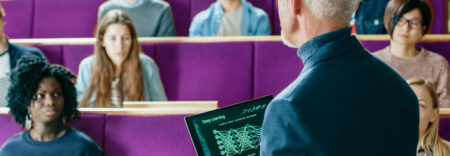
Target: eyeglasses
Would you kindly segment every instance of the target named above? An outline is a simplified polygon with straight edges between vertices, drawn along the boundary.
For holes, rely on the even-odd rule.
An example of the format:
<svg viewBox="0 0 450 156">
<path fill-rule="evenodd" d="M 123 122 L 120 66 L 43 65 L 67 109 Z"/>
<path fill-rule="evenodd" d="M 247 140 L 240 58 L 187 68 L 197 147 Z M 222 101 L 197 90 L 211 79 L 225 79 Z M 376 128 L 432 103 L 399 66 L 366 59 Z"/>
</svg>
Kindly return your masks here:
<svg viewBox="0 0 450 156">
<path fill-rule="evenodd" d="M 419 29 L 421 28 L 423 24 L 421 20 L 415 19 L 411 19 L 409 20 L 402 17 L 403 18 L 398 18 L 398 16 L 395 16 L 394 19 L 394 23 L 396 23 L 396 25 L 401 26 L 402 26 L 407 23 L 409 27 L 415 29 Z"/>
</svg>

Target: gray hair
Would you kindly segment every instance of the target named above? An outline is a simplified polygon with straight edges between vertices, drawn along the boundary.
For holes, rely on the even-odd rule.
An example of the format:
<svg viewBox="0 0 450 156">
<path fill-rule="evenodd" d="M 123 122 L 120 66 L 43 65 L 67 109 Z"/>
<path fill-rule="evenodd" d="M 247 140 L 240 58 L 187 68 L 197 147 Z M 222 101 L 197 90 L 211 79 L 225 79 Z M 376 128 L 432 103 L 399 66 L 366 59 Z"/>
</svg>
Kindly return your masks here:
<svg viewBox="0 0 450 156">
<path fill-rule="evenodd" d="M 306 3 L 309 7 L 311 11 L 316 17 L 320 19 L 324 19 L 331 18 L 336 19 L 337 22 L 341 22 L 340 21 L 348 23 L 349 20 L 351 16 L 355 10 L 356 4 L 358 0 L 305 0 Z"/>
</svg>

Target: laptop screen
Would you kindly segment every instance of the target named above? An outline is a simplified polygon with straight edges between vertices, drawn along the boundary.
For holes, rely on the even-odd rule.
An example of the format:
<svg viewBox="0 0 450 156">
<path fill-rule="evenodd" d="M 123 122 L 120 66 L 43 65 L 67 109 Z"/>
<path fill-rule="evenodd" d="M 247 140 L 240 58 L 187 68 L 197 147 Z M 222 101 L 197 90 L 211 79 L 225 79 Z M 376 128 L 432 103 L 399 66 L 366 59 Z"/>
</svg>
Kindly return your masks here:
<svg viewBox="0 0 450 156">
<path fill-rule="evenodd" d="M 200 156 L 218 156 L 222 155 L 227 156 L 243 155 L 248 156 L 254 156 L 259 155 L 259 147 L 261 128 L 264 116 L 265 109 L 269 103 L 274 98 L 271 96 L 267 96 L 247 101 L 197 115 L 186 117 L 185 119 L 189 132 L 197 153 Z"/>
</svg>

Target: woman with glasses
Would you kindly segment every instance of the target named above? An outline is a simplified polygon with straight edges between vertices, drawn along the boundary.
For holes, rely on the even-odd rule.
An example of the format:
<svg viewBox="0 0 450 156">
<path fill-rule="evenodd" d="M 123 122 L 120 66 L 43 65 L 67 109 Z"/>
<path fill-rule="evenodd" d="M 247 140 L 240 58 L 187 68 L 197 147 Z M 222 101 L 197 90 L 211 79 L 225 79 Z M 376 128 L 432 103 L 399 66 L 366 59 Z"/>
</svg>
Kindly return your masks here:
<svg viewBox="0 0 450 156">
<path fill-rule="evenodd" d="M 82 132 L 66 125 L 66 123 L 79 119 L 80 113 L 77 108 L 76 94 L 76 90 L 72 81 L 75 77 L 72 73 L 62 66 L 48 64 L 47 60 L 41 57 L 32 55 L 28 55 L 21 58 L 18 62 L 17 66 L 11 76 L 11 85 L 8 91 L 7 97 L 10 114 L 14 116 L 15 121 L 23 127 L 27 127 L 28 129 L 12 137 L 5 142 L 0 149 L 0 156 L 100 156 L 104 155 L 103 151 L 89 136 Z"/>
<path fill-rule="evenodd" d="M 384 61 L 397 71 L 404 79 L 417 78 L 423 79 L 431 82 L 435 84 L 441 105 L 439 106 L 442 108 L 450 108 L 450 102 L 449 65 L 445 58 L 438 54 L 422 48 L 416 47 L 417 43 L 419 42 L 429 29 L 431 23 L 432 15 L 428 4 L 422 0 L 391 0 L 388 4 L 385 14 L 384 19 L 385 26 L 390 36 L 390 45 L 385 48 L 374 53 L 379 58 Z"/>
</svg>

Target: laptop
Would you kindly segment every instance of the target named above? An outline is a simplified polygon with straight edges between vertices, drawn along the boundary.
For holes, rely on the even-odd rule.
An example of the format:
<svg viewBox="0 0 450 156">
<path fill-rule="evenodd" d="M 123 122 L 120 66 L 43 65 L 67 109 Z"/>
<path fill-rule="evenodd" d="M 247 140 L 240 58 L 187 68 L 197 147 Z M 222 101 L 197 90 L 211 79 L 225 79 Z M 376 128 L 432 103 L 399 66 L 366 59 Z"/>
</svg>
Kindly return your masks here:
<svg viewBox="0 0 450 156">
<path fill-rule="evenodd" d="M 186 124 L 191 138 L 198 156 L 255 156 L 259 155 L 259 149 L 261 128 L 264 116 L 265 109 L 273 98 L 271 95 L 243 102 L 222 108 L 207 112 L 187 117 L 185 119 Z"/>
</svg>

